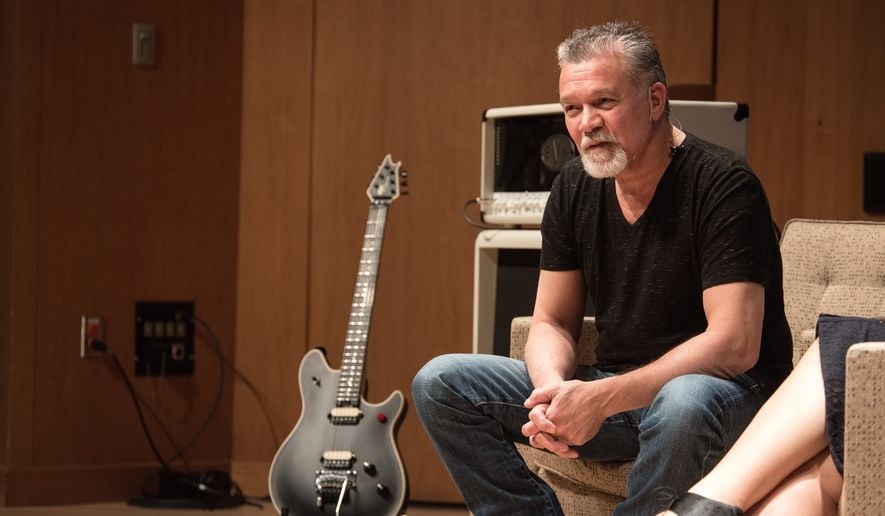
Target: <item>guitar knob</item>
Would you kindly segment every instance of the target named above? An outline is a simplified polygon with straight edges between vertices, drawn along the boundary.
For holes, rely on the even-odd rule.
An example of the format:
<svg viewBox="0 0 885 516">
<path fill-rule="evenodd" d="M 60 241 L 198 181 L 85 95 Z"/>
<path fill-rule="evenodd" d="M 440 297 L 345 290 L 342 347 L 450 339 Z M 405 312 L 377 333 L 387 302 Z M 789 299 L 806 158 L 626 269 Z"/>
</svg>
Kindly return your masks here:
<svg viewBox="0 0 885 516">
<path fill-rule="evenodd" d="M 376 489 L 379 495 L 383 497 L 385 497 L 389 496 L 390 492 L 389 488 L 383 484 L 379 483 L 377 484 L 376 485 Z"/>
<path fill-rule="evenodd" d="M 374 475 L 377 471 L 375 465 L 368 462 L 363 462 L 363 468 L 366 473 L 370 475 Z"/>
</svg>

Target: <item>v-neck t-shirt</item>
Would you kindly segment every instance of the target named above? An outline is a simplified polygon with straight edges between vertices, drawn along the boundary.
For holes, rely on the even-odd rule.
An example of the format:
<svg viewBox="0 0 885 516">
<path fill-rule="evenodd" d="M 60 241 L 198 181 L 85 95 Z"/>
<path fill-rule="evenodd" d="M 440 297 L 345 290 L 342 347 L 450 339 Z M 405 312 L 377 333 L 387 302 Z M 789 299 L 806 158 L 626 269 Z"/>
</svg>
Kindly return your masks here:
<svg viewBox="0 0 885 516">
<path fill-rule="evenodd" d="M 784 312 L 781 260 L 776 232 L 762 185 L 746 163 L 731 151 L 688 134 L 681 146 L 677 147 L 644 213 L 632 225 L 626 221 L 618 203 L 614 178 L 596 179 L 587 176 L 578 157 L 567 164 L 553 182 L 542 222 L 541 269 L 556 271 L 582 269 L 587 293 L 592 297 L 598 330 L 597 367 L 607 371 L 622 372 L 641 367 L 706 329 L 707 323 L 703 305 L 704 289 L 733 282 L 753 282 L 763 285 L 765 306 L 760 357 L 748 374 L 770 394 L 793 367 L 791 337 Z"/>
</svg>

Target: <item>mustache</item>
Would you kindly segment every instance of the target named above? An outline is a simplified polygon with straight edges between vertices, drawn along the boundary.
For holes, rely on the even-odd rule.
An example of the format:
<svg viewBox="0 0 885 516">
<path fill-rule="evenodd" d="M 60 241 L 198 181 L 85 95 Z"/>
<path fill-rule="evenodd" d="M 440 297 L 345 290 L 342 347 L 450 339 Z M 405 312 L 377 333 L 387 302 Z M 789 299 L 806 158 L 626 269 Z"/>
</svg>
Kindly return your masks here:
<svg viewBox="0 0 885 516">
<path fill-rule="evenodd" d="M 601 131 L 587 135 L 583 135 L 581 141 L 581 149 L 585 151 L 594 145 L 597 145 L 603 143 L 618 143 L 616 137 L 607 131 Z"/>
</svg>

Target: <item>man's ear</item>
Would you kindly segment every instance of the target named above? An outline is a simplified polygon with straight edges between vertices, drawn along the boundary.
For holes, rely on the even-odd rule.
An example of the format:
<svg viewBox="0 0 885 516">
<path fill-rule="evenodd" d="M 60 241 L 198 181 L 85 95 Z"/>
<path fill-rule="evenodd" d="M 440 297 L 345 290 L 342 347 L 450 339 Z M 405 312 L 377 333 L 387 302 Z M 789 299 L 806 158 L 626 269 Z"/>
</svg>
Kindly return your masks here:
<svg viewBox="0 0 885 516">
<path fill-rule="evenodd" d="M 650 118 L 654 121 L 660 120 L 664 113 L 666 107 L 667 93 L 667 89 L 665 85 L 660 82 L 654 82 L 649 88 L 649 96 Z"/>
</svg>

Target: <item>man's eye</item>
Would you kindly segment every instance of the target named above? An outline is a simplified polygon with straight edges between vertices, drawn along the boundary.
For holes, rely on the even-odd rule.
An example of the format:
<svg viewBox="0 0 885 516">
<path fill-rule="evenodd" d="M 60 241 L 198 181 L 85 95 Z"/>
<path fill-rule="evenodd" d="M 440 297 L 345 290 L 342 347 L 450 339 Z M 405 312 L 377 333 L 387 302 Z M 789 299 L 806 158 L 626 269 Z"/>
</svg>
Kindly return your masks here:
<svg viewBox="0 0 885 516">
<path fill-rule="evenodd" d="M 579 107 L 575 105 L 565 105 L 563 109 L 566 114 L 573 114 L 578 112 L 579 111 Z"/>
<path fill-rule="evenodd" d="M 614 100 L 610 98 L 601 98 L 596 102 L 597 106 L 603 107 L 612 105 L 614 102 Z"/>
</svg>

